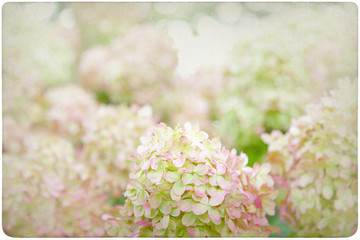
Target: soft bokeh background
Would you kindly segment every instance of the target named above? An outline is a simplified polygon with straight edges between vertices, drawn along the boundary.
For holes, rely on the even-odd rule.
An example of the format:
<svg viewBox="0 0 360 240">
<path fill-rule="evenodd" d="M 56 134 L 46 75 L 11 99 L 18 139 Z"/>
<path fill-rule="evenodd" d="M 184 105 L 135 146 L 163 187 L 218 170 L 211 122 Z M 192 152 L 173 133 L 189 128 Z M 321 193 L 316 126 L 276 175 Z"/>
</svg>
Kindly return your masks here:
<svg viewBox="0 0 360 240">
<path fill-rule="evenodd" d="M 3 124 L 3 230 L 11 236 L 102 236 L 106 233 L 100 228 L 91 227 L 101 225 L 100 214 L 125 202 L 122 193 L 126 184 L 128 171 L 140 137 L 158 122 L 164 122 L 172 127 L 190 121 L 212 136 L 219 136 L 226 148 L 236 148 L 238 154 L 242 151 L 249 155 L 249 165 L 263 161 L 268 147 L 259 136 L 273 130 L 288 131 L 291 120 L 305 114 L 305 105 L 316 102 L 323 93 L 335 87 L 338 79 L 344 77 L 357 78 L 357 26 L 358 18 L 356 5 L 352 3 L 148 3 L 8 3 L 3 6 L 3 90 L 2 94 Z M 281 236 L 294 236 L 292 230 L 276 216 L 269 217 L 270 223 L 281 227 Z M 75 207 L 92 202 L 80 213 L 75 213 Z M 62 166 L 57 169 L 45 159 L 51 159 Z M 35 208 L 42 200 L 48 208 Z M 44 227 L 45 219 L 53 219 Z M 79 223 L 72 227 L 73 218 Z"/>
</svg>

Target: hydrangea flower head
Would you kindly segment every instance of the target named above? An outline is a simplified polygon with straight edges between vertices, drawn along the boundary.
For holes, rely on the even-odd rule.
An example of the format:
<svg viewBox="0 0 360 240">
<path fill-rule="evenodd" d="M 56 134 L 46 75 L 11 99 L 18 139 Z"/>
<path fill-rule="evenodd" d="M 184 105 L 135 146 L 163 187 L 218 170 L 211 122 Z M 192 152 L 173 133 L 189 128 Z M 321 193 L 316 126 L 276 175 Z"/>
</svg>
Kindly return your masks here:
<svg viewBox="0 0 360 240">
<path fill-rule="evenodd" d="M 25 138 L 26 152 L 22 155 L 8 153 L 4 155 L 3 170 L 4 176 L 3 201 L 4 231 L 11 236 L 24 237 L 33 237 L 37 236 L 50 237 L 83 236 L 104 236 L 105 232 L 100 215 L 104 210 L 110 211 L 111 205 L 105 205 L 106 195 L 95 195 L 86 187 L 87 171 L 85 166 L 75 161 L 75 151 L 70 142 L 60 137 L 48 135 L 37 135 Z"/>
<path fill-rule="evenodd" d="M 335 87 L 337 78 L 345 76 L 357 77 L 357 55 L 356 16 L 354 6 L 344 5 L 343 7 L 327 6 L 319 9 L 301 8 L 294 9 L 270 16 L 256 21 L 257 28 L 252 24 L 245 28 L 241 38 L 235 46 L 232 52 L 233 57 L 225 83 L 225 89 L 222 96 L 218 97 L 216 114 L 218 119 L 216 123 L 217 133 L 228 146 L 239 147 L 251 156 L 250 149 L 254 149 L 259 156 L 259 148 L 262 144 L 260 136 L 264 131 L 268 133 L 275 129 L 287 132 L 292 118 L 296 118 L 304 114 L 306 104 L 319 98 L 323 92 Z M 262 149 L 265 156 L 267 146 L 263 145 Z"/>
<path fill-rule="evenodd" d="M 292 121 L 289 131 L 285 134 L 275 130 L 269 135 L 264 135 L 263 138 L 269 145 L 266 161 L 272 165 L 272 174 L 277 181 L 278 187 L 283 187 L 285 193 L 283 198 L 279 199 L 280 211 L 280 217 L 290 225 L 299 236 L 325 236 L 340 237 L 349 236 L 355 233 L 357 226 L 357 113 L 357 83 L 348 79 L 341 79 L 338 83 L 338 87 L 331 91 L 329 95 L 322 98 L 319 104 L 308 106 L 308 114 Z"/>
<path fill-rule="evenodd" d="M 80 87 L 71 83 L 66 85 L 62 85 L 48 90 L 45 95 L 46 102 L 48 105 L 48 110 L 46 114 L 46 118 L 50 123 L 50 124 L 57 132 L 67 136 L 77 137 L 79 139 L 82 134 L 84 134 L 84 128 L 87 122 L 91 115 L 95 112 L 97 108 L 97 104 L 94 98 L 90 94 Z"/>
<path fill-rule="evenodd" d="M 170 125 L 183 124 L 188 121 L 197 124 L 199 124 L 200 128 L 210 133 L 214 131 L 211 115 L 214 110 L 215 103 L 220 93 L 222 93 L 225 74 L 225 66 L 203 66 L 193 74 L 187 77 L 175 76 L 170 89 L 163 94 L 154 105 L 156 112 L 161 113 L 161 119 Z"/>
<path fill-rule="evenodd" d="M 172 39 L 158 28 L 151 25 L 142 25 L 131 28 L 125 36 L 115 39 L 109 46 L 97 46 L 88 50 L 83 54 L 80 66 L 80 74 L 81 84 L 86 88 L 96 92 L 100 91 L 106 93 L 112 102 L 123 102 L 141 104 L 141 105 L 151 103 L 152 100 L 158 96 L 163 87 L 169 83 L 177 64 L 177 57 L 175 49 L 173 47 Z"/>
<path fill-rule="evenodd" d="M 109 225 L 109 233 L 122 236 L 195 237 L 246 236 L 267 236 L 274 230 L 268 223 L 265 214 L 274 214 L 276 192 L 274 191 L 272 178 L 267 173 L 271 170 L 269 165 L 260 166 L 256 165 L 254 169 L 247 167 L 247 157 L 244 153 L 237 157 L 235 150 L 229 151 L 222 147 L 219 138 L 208 139 L 208 134 L 186 122 L 182 128 L 179 124 L 174 130 L 162 123 L 141 139 L 141 144 L 137 150 L 138 161 L 130 176 L 126 191 L 127 200 L 120 212 L 120 217 L 116 218 L 108 215 L 103 216 Z"/>
<path fill-rule="evenodd" d="M 118 196 L 125 190 L 131 167 L 134 161 L 137 145 L 140 143 L 139 138 L 147 133 L 148 129 L 155 126 L 155 121 L 152 115 L 152 108 L 148 105 L 141 107 L 136 106 L 128 107 L 123 105 L 119 106 L 101 105 L 93 114 L 86 124 L 85 133 L 82 139 L 83 144 L 83 148 L 81 152 L 81 158 L 90 168 L 93 176 L 92 181 L 97 188 L 102 192 L 106 192 L 110 191 L 114 194 Z"/>
<path fill-rule="evenodd" d="M 212 123 L 210 118 L 211 114 L 209 102 L 197 91 L 195 91 L 187 86 L 178 84 L 178 86 L 174 86 L 171 91 L 167 91 L 167 92 L 161 95 L 154 105 L 155 111 L 160 114 L 161 119 L 166 122 L 170 125 L 183 124 L 189 121 L 193 122 L 200 125 L 202 130 L 203 129 L 211 133 L 212 127 Z"/>
<path fill-rule="evenodd" d="M 76 34 L 77 32 L 75 28 L 65 24 L 60 19 L 49 20 L 57 4 L 41 3 L 31 3 L 24 5 L 17 3 L 10 3 L 4 9 L 4 56 L 7 61 L 4 64 L 4 71 L 8 77 L 17 82 L 31 79 L 35 86 L 40 82 L 46 85 L 51 85 L 68 82 L 72 81 L 75 72 L 74 69 L 76 62 L 76 56 L 79 50 L 78 45 L 79 38 Z M 24 84 L 25 91 L 33 90 L 34 86 L 25 81 Z M 72 19 L 65 19 L 70 21 Z"/>
<path fill-rule="evenodd" d="M 9 117 L 14 117 L 18 125 L 27 127 L 33 124 L 37 124 L 43 120 L 43 107 L 42 102 L 44 90 L 52 85 L 69 82 L 74 79 L 76 61 L 76 57 L 79 49 L 77 44 L 79 39 L 76 35 L 76 31 L 75 27 L 64 24 L 63 20 L 68 21 L 68 16 L 63 15 L 62 17 L 50 20 L 57 3 L 31 3 L 27 4 L 13 3 L 8 3 L 3 10 L 4 21 L 3 56 L 4 61 L 3 68 L 3 114 Z"/>
</svg>

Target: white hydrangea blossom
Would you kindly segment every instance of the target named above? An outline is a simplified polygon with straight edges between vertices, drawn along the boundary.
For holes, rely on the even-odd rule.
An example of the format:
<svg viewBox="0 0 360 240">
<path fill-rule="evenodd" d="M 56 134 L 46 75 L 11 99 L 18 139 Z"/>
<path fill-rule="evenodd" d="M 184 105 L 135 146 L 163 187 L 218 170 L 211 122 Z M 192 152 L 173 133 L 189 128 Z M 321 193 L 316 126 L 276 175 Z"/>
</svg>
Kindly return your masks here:
<svg viewBox="0 0 360 240">
<path fill-rule="evenodd" d="M 285 194 L 279 201 L 280 217 L 290 225 L 299 236 L 322 236 L 343 237 L 353 235 L 357 228 L 357 140 L 357 81 L 348 79 L 340 79 L 336 89 L 330 91 L 329 95 L 322 98 L 318 104 L 310 105 L 306 115 L 292 121 L 289 131 L 285 135 L 278 131 L 274 131 L 269 135 L 264 135 L 263 138 L 269 145 L 266 161 L 273 166 L 272 172 L 279 188 L 283 187 Z"/>
<path fill-rule="evenodd" d="M 176 52 L 173 48 L 172 40 L 163 32 L 158 28 L 152 25 L 140 25 L 131 28 L 125 36 L 116 39 L 108 46 L 97 46 L 88 50 L 83 54 L 80 65 L 80 76 L 81 84 L 86 88 L 96 92 L 105 92 L 113 102 L 126 102 L 136 103 L 141 105 L 150 103 L 163 92 L 173 75 L 173 72 L 177 64 L 177 59 Z"/>
</svg>

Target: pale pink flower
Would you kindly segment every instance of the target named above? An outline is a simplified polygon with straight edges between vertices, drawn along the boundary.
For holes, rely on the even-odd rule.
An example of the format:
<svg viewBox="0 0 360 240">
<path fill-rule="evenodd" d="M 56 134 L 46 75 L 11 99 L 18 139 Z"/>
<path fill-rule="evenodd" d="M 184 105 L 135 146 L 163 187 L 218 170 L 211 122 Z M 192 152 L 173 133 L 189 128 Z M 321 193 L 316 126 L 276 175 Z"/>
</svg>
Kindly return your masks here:
<svg viewBox="0 0 360 240">
<path fill-rule="evenodd" d="M 208 134 L 187 122 L 183 127 L 177 126 L 174 130 L 162 123 L 141 139 L 142 145 L 138 146 L 137 162 L 130 174 L 130 179 L 125 194 L 127 198 L 125 205 L 121 208 L 119 217 L 103 216 L 107 224 L 108 233 L 119 236 L 146 237 L 178 237 L 267 236 L 276 229 L 268 224 L 266 214 L 274 215 L 276 191 L 274 191 L 272 178 L 267 174 L 270 170 L 269 165 L 260 166 L 256 165 L 254 169 L 246 167 L 247 159 L 245 154 L 237 156 L 235 151 L 230 152 L 221 146 L 221 141 L 217 138 L 209 139 Z"/>
</svg>

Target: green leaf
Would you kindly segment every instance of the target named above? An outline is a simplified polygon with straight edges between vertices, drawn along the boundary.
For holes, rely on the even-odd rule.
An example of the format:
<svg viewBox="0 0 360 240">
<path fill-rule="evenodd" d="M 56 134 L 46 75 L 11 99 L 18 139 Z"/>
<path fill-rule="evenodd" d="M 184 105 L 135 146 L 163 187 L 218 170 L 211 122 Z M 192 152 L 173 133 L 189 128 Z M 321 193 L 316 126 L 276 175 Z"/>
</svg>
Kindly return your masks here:
<svg viewBox="0 0 360 240">
<path fill-rule="evenodd" d="M 274 216 L 268 216 L 269 224 L 271 225 L 280 227 L 281 231 L 280 235 L 278 234 L 270 234 L 270 237 L 293 237 L 294 235 L 294 234 L 291 228 L 285 223 L 279 219 L 278 213 L 276 210 L 276 215 Z"/>
<path fill-rule="evenodd" d="M 113 197 L 106 200 L 107 203 L 113 206 L 120 205 L 124 205 L 125 202 L 127 198 L 124 196 L 120 196 L 122 197 Z"/>
<path fill-rule="evenodd" d="M 111 101 L 107 93 L 105 92 L 99 92 L 97 93 L 96 94 L 96 98 L 98 102 L 106 104 L 111 104 Z"/>
</svg>

